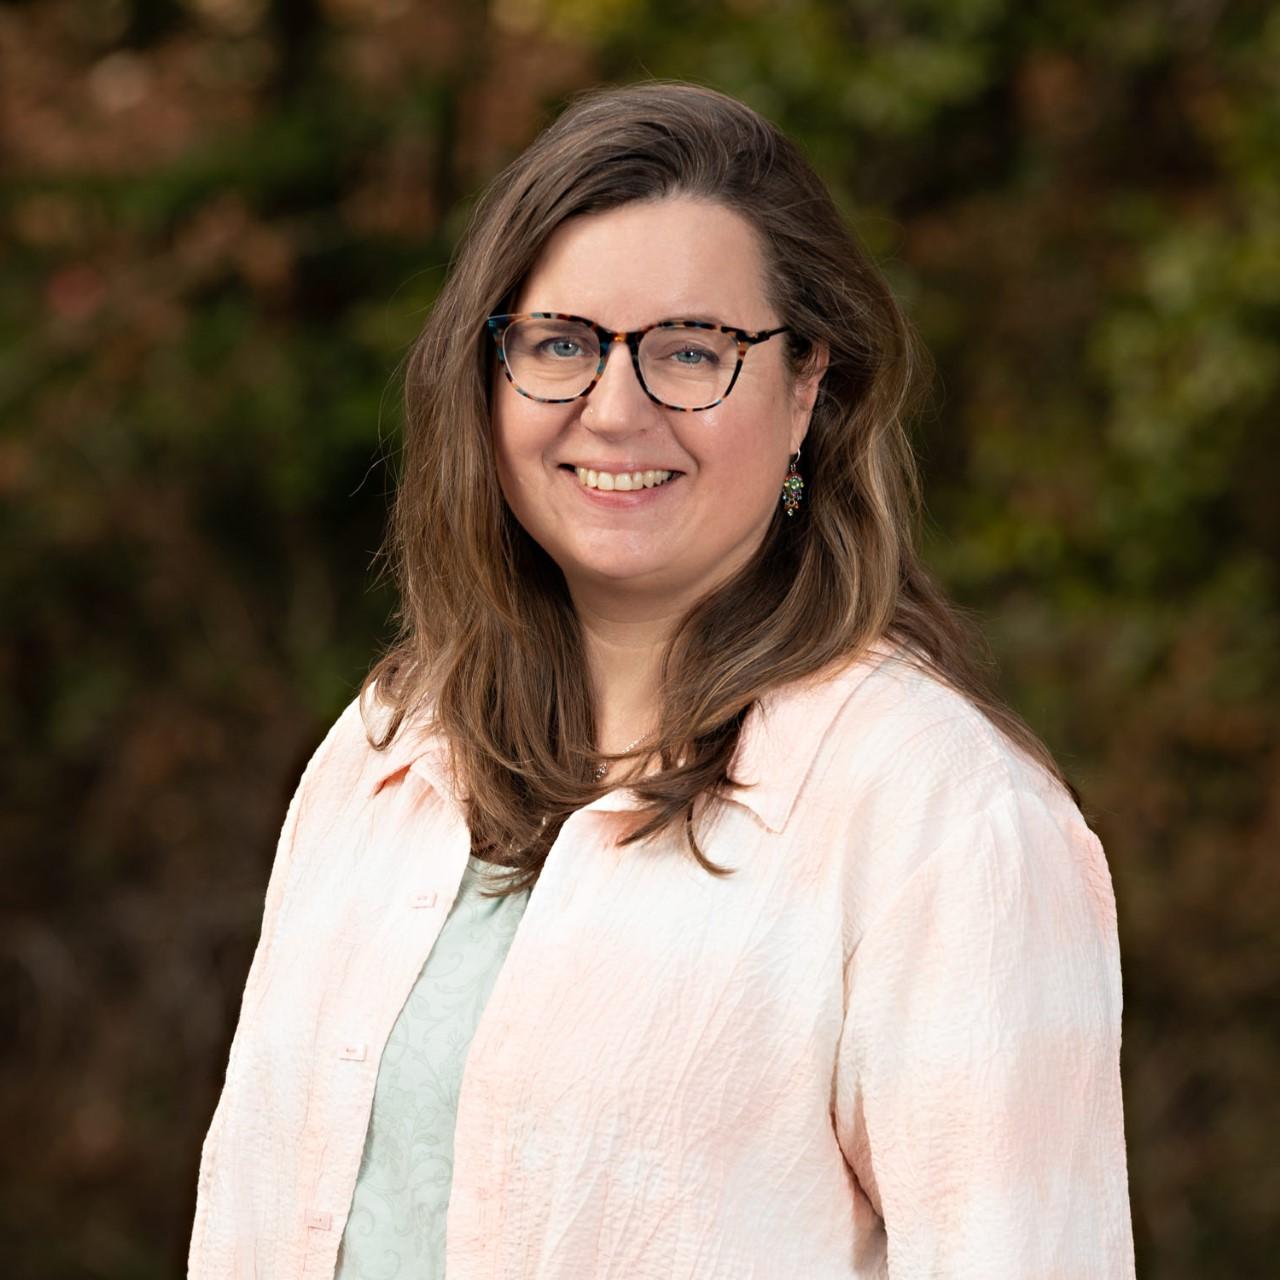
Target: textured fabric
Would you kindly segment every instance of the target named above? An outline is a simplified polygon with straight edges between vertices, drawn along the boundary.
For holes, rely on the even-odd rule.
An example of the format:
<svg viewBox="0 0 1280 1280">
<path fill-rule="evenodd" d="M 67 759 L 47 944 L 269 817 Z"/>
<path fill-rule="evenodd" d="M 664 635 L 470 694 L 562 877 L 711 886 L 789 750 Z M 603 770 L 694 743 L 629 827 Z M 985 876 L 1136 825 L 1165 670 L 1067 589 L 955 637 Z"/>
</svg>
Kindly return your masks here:
<svg viewBox="0 0 1280 1280">
<path fill-rule="evenodd" d="M 619 848 L 615 839 L 634 824 L 635 795 L 619 787 L 569 817 L 552 847 L 470 1046 L 459 1098 L 447 1232 L 448 1280 L 834 1280 L 931 1277 L 1107 1279 L 1134 1275 L 1119 1073 L 1121 982 L 1113 892 L 1102 848 L 1069 798 L 960 696 L 885 651 L 766 696 L 746 719 L 728 798 L 695 814 L 704 853 L 734 874 L 714 878 L 690 859 L 677 836 Z M 190 1259 L 192 1277 L 331 1277 L 358 1170 L 381 1050 L 455 896 L 471 849 L 459 798 L 450 789 L 445 743 L 423 728 L 373 752 L 354 703 L 341 717 L 307 767 L 284 824 L 223 1088 L 203 1148 Z"/>
<path fill-rule="evenodd" d="M 445 1226 L 452 1170 L 453 1129 L 467 1049 L 527 903 L 528 891 L 493 899 L 481 892 L 492 883 L 489 865 L 474 856 L 468 860 L 455 901 L 382 1051 L 362 1161 L 338 1256 L 337 1280 L 440 1280 L 445 1274 Z"/>
</svg>

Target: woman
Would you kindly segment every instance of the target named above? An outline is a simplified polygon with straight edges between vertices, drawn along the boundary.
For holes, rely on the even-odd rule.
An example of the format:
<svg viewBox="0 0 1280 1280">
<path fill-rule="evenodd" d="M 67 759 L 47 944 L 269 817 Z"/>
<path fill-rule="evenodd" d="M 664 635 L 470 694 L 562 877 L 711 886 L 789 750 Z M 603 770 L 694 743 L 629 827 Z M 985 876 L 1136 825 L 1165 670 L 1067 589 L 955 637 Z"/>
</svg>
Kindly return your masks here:
<svg viewBox="0 0 1280 1280">
<path fill-rule="evenodd" d="M 1113 896 L 1104 855 L 1043 745 L 981 687 L 958 624 L 912 551 L 912 463 L 903 424 L 917 363 L 904 318 L 797 148 L 743 104 L 693 85 L 649 84 L 585 96 L 499 177 L 480 203 L 408 369 L 406 455 L 392 538 L 403 592 L 403 633 L 307 766 L 285 823 L 221 1099 L 204 1146 L 190 1268 L 192 1276 L 443 1276 L 455 1280 L 555 1278 L 1118 1277 L 1133 1274 L 1118 1063 L 1121 996 Z"/>
</svg>

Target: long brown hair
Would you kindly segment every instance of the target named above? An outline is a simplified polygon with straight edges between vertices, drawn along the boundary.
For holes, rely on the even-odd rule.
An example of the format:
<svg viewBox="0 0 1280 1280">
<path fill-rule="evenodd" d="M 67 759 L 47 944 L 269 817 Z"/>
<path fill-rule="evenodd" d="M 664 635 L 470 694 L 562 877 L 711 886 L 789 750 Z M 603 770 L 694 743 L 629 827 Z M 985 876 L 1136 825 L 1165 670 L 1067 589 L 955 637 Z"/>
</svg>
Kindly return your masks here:
<svg viewBox="0 0 1280 1280">
<path fill-rule="evenodd" d="M 702 855 L 693 827 L 694 800 L 725 787 L 745 716 L 765 692 L 856 656 L 881 637 L 898 642 L 922 665 L 969 698 L 1010 740 L 1063 781 L 1046 747 L 988 688 L 978 638 L 930 581 L 915 550 L 919 490 L 905 420 L 923 379 L 923 356 L 885 281 L 845 224 L 824 185 L 794 144 L 752 109 L 726 95 L 688 83 L 650 82 L 583 94 L 492 183 L 478 202 L 443 289 L 406 365 L 404 466 L 386 549 L 401 588 L 400 634 L 364 682 L 390 714 L 370 744 L 382 750 L 408 720 L 425 712 L 447 739 L 477 853 L 513 867 L 505 892 L 531 887 L 566 816 L 597 797 L 595 723 L 582 634 L 560 569 L 514 519 L 499 489 L 490 431 L 490 354 L 483 321 L 513 299 L 551 233 L 567 218 L 678 194 L 716 201 L 743 216 L 756 230 L 765 254 L 768 300 L 789 329 L 788 364 L 793 377 L 803 372 L 820 342 L 831 354 L 803 447 L 808 483 L 801 515 L 787 520 L 780 505 L 754 559 L 692 608 L 667 645 L 662 662 L 658 770 L 645 775 L 633 760 L 630 783 L 645 809 L 628 843 L 682 824 L 691 855 L 710 872 L 726 873 Z"/>
</svg>

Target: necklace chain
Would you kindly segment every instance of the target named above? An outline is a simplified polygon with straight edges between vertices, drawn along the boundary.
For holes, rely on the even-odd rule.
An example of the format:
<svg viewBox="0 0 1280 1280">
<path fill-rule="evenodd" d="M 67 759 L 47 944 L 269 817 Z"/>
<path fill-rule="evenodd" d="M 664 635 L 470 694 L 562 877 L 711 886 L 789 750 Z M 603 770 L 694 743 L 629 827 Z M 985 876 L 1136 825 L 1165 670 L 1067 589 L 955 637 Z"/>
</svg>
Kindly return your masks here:
<svg viewBox="0 0 1280 1280">
<path fill-rule="evenodd" d="M 608 771 L 608 763 L 602 762 L 595 766 L 593 773 L 594 780 L 598 782 L 603 780 Z M 643 736 L 634 740 L 627 745 L 620 754 L 625 754 L 640 744 L 643 740 Z"/>
</svg>

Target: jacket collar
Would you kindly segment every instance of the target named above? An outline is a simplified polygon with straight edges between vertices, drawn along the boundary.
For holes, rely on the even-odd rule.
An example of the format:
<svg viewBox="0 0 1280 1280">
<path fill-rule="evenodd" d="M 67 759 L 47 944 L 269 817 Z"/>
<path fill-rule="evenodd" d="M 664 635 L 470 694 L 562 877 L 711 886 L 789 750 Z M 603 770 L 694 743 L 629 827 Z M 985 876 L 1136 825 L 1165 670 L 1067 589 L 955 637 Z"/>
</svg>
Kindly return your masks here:
<svg viewBox="0 0 1280 1280">
<path fill-rule="evenodd" d="M 762 697 L 744 723 L 738 752 L 730 773 L 738 785 L 727 789 L 726 797 L 750 809 L 769 830 L 777 833 L 785 827 L 799 793 L 839 713 L 865 678 L 896 651 L 888 644 L 877 642 L 857 658 L 841 660 L 805 679 L 783 686 Z"/>
<path fill-rule="evenodd" d="M 748 809 L 771 832 L 783 830 L 819 750 L 844 705 L 867 676 L 900 650 L 881 640 L 856 658 L 841 660 L 803 680 L 788 684 L 763 696 L 745 719 L 731 773 L 737 784 L 726 789 L 726 798 Z M 372 795 L 393 778 L 409 770 L 442 795 L 461 805 L 449 771 L 447 743 L 442 734 L 410 721 L 383 752 L 372 752 L 367 774 L 367 795 Z M 587 810 L 624 811 L 637 809 L 640 801 L 629 788 L 616 788 L 587 806 Z M 366 716 L 381 729 L 388 711 L 375 704 Z"/>
<path fill-rule="evenodd" d="M 383 751 L 374 751 L 371 747 L 364 778 L 365 795 L 371 796 L 377 793 L 386 783 L 410 770 L 421 777 L 436 790 L 446 795 L 452 794 L 447 765 L 447 742 L 443 734 L 430 728 L 425 717 L 408 716 L 392 741 Z M 371 697 L 361 712 L 365 723 L 382 734 L 390 718 L 390 710 Z"/>
</svg>

